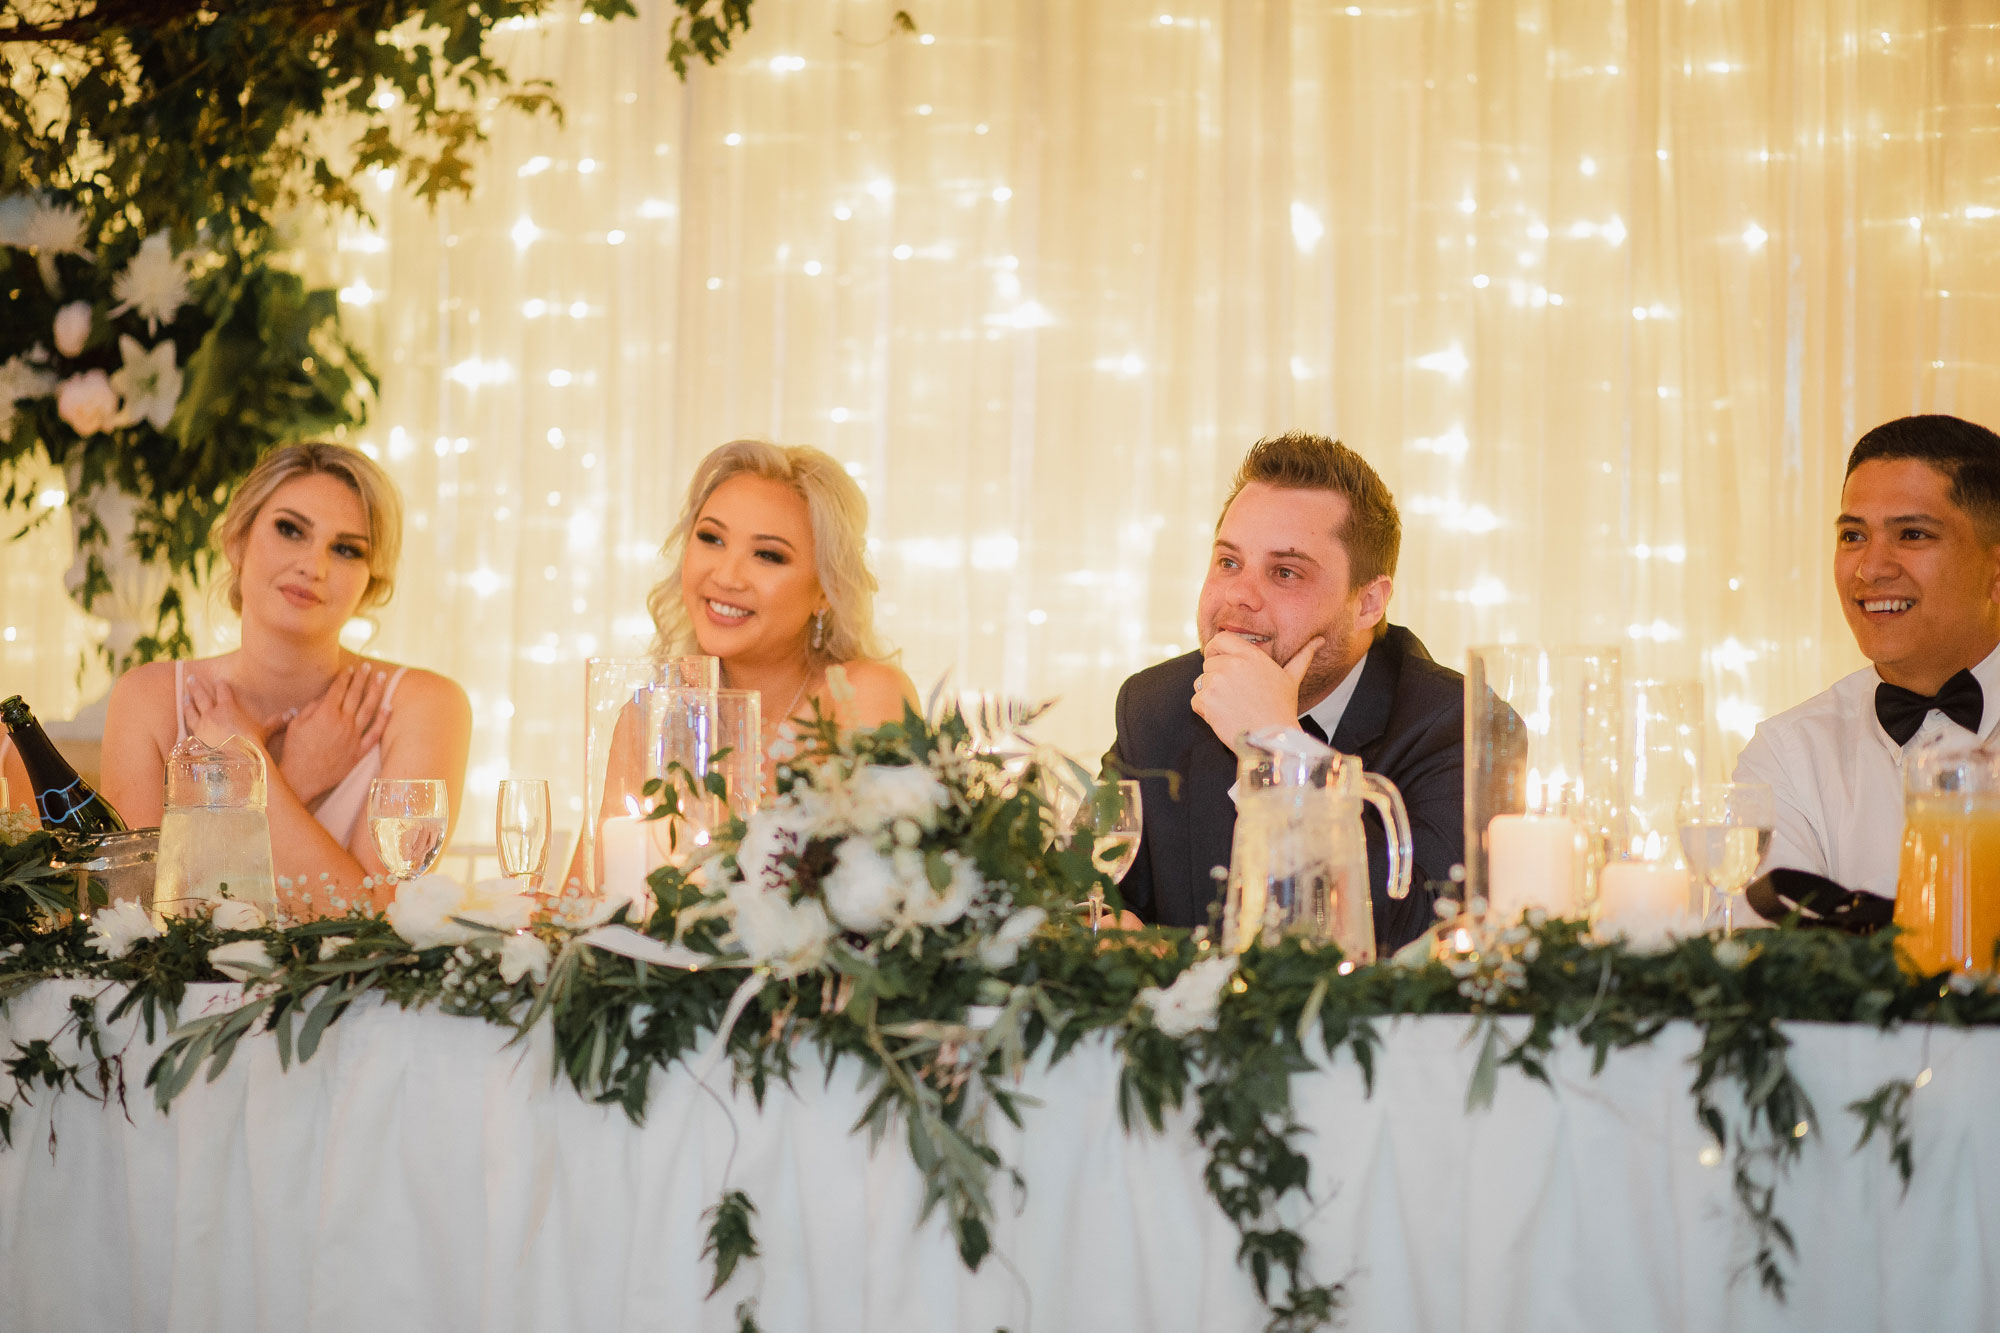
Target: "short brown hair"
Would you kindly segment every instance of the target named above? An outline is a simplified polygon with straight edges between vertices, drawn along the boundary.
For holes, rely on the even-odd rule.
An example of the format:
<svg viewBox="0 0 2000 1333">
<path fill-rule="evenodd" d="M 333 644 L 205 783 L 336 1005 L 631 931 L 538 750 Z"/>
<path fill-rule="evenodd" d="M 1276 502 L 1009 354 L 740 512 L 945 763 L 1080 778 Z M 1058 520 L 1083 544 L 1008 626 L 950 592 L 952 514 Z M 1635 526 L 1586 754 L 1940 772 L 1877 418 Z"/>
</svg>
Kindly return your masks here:
<svg viewBox="0 0 2000 1333">
<path fill-rule="evenodd" d="M 346 484 L 362 502 L 367 528 L 369 581 L 356 610 L 365 611 L 387 602 L 392 594 L 402 532 L 402 508 L 399 492 L 384 470 L 367 455 L 343 445 L 323 441 L 280 446 L 265 455 L 239 485 L 217 527 L 221 545 L 231 565 L 226 594 L 232 610 L 241 614 L 242 598 L 236 556 L 263 506 L 280 486 L 297 477 L 322 474 L 333 476 Z"/>
<path fill-rule="evenodd" d="M 1401 522 L 1392 494 L 1366 460 L 1336 440 L 1305 432 L 1293 431 L 1259 439 L 1251 448 L 1237 469 L 1223 513 L 1247 484 L 1258 482 L 1282 489 L 1325 490 L 1341 495 L 1349 504 L 1348 516 L 1335 536 L 1342 544 L 1350 561 L 1350 586 L 1358 589 L 1378 577 L 1393 577 L 1399 560 Z"/>
<path fill-rule="evenodd" d="M 1881 424 L 1861 437 L 1848 457 L 1847 476 L 1864 462 L 1910 460 L 1922 462 L 1945 476 L 1951 483 L 1949 499 L 1971 517 L 1983 541 L 2000 543 L 2000 436 L 1983 426 L 1948 414 L 1913 415 Z"/>
</svg>

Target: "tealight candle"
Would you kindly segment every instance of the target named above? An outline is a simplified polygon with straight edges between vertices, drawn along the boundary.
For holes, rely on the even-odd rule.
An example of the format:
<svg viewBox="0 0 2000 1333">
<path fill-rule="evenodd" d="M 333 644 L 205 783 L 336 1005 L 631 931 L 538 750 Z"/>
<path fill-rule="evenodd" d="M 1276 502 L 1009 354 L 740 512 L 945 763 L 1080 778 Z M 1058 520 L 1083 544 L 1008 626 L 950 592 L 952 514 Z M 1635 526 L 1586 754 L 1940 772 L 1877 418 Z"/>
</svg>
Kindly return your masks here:
<svg viewBox="0 0 2000 1333">
<path fill-rule="evenodd" d="M 1510 814 L 1494 816 L 1487 829 L 1487 867 L 1488 919 L 1511 924 L 1527 909 L 1539 907 L 1553 917 L 1572 916 L 1578 909 L 1575 885 L 1578 830 L 1574 821 L 1560 815 Z"/>
<path fill-rule="evenodd" d="M 1685 928 L 1689 920 L 1689 878 L 1686 869 L 1660 862 L 1631 859 L 1606 863 L 1599 875 L 1599 927 L 1607 934 L 1623 934 L 1633 945 L 1648 948 L 1663 946 L 1674 931 Z"/>
</svg>

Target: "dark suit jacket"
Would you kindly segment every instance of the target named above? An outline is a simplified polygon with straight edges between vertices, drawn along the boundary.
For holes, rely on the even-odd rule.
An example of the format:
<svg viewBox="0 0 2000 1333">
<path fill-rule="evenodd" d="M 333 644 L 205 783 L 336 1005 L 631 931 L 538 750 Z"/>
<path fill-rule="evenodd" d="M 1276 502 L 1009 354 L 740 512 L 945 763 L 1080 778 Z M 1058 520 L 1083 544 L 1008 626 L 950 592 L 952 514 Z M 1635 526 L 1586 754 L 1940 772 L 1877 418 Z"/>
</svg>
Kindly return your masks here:
<svg viewBox="0 0 2000 1333">
<path fill-rule="evenodd" d="M 1443 880 L 1464 858 L 1463 798 L 1464 688 L 1461 674 L 1434 663 L 1414 634 L 1393 625 L 1372 645 L 1357 686 L 1330 743 L 1396 784 L 1408 809 L 1414 852 L 1411 893 L 1401 901 L 1386 896 L 1386 840 L 1372 808 L 1365 808 L 1378 951 L 1385 954 L 1419 936 L 1435 920 L 1426 881 Z M 1116 739 L 1107 761 L 1142 782 L 1143 834 L 1137 861 L 1120 885 L 1125 905 L 1147 922 L 1189 928 L 1208 923 L 1210 906 L 1221 898 L 1222 881 L 1210 872 L 1230 862 L 1236 810 L 1228 792 L 1236 776 L 1236 755 L 1191 708 L 1194 680 L 1202 668 L 1202 653 L 1194 652 L 1142 671 L 1125 681 L 1116 704 Z M 1170 798 L 1167 773 L 1178 775 L 1179 799 Z"/>
</svg>

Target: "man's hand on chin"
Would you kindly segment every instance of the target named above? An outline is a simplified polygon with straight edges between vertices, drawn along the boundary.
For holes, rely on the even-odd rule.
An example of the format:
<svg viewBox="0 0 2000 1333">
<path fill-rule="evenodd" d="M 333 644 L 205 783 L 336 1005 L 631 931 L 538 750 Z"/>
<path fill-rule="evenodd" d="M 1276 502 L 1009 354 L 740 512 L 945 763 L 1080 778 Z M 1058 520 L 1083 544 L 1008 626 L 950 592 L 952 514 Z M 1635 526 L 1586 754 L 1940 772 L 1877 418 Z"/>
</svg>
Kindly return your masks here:
<svg viewBox="0 0 2000 1333">
<path fill-rule="evenodd" d="M 1324 638 L 1314 637 L 1281 666 L 1257 646 L 1231 631 L 1215 633 L 1204 647 L 1204 668 L 1196 683 L 1191 707 L 1232 750 L 1244 733 L 1262 729 L 1297 725 L 1299 685 Z"/>
</svg>

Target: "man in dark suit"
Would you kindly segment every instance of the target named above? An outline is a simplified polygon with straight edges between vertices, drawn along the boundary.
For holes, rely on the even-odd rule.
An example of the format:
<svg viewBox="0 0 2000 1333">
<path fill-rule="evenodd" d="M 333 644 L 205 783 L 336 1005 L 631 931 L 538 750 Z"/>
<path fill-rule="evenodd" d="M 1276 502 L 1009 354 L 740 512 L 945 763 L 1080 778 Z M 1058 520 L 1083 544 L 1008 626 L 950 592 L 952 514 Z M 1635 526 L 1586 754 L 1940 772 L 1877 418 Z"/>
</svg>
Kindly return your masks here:
<svg viewBox="0 0 2000 1333">
<path fill-rule="evenodd" d="M 1463 858 L 1463 679 L 1434 661 L 1414 634 L 1385 621 L 1400 544 L 1400 519 L 1389 491 L 1366 461 L 1334 440 L 1302 432 L 1259 440 L 1244 459 L 1222 513 L 1197 610 L 1202 648 L 1129 677 L 1118 695 L 1112 765 L 1141 779 L 1144 821 L 1139 857 L 1120 885 L 1126 908 L 1147 922 L 1188 927 L 1206 924 L 1229 862 L 1236 812 L 1230 792 L 1237 771 L 1233 743 L 1250 731 L 1300 726 L 1396 784 L 1409 810 L 1415 862 L 1409 897 L 1393 901 L 1386 893 L 1386 841 L 1372 809 L 1366 815 L 1377 949 L 1385 954 L 1420 935 L 1435 920 L 1425 882 L 1443 879 Z"/>
</svg>

